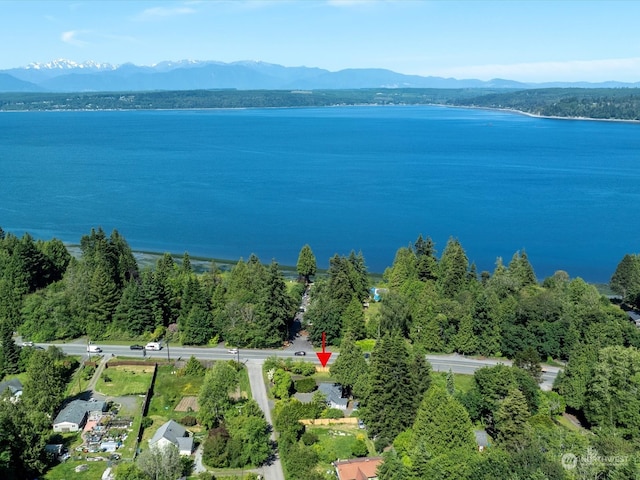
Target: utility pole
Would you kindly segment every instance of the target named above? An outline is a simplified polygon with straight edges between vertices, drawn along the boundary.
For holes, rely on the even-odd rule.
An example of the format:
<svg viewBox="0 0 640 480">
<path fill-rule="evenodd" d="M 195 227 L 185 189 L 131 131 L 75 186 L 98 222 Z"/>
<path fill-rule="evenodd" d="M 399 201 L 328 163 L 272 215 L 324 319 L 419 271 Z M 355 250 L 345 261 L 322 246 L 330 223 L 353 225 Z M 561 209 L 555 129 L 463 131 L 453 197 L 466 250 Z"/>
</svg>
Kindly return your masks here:
<svg viewBox="0 0 640 480">
<path fill-rule="evenodd" d="M 170 361 L 170 357 L 169 342 L 168 338 L 166 338 L 165 341 L 167 349 L 167 357 L 168 361 Z"/>
</svg>

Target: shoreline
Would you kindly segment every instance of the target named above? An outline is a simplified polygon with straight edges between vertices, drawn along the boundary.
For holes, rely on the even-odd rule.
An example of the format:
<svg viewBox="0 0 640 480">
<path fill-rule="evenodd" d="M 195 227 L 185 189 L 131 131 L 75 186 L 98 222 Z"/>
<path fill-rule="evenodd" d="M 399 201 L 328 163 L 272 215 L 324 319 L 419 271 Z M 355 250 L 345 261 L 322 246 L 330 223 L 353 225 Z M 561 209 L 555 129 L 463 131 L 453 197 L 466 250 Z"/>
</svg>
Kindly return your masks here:
<svg viewBox="0 0 640 480">
<path fill-rule="evenodd" d="M 512 108 L 466 105 L 459 105 L 439 103 L 402 103 L 390 104 L 368 103 L 361 103 L 357 104 L 335 104 L 311 106 L 281 106 L 231 107 L 208 107 L 186 108 L 151 108 L 131 109 L 121 108 L 89 109 L 85 108 L 69 109 L 46 109 L 24 110 L 8 110 L 0 108 L 0 113 L 60 112 L 160 112 L 183 111 L 187 112 L 194 111 L 227 111 L 250 110 L 295 109 L 327 108 L 384 107 L 423 106 L 480 110 L 505 112 L 527 116 L 533 118 L 557 120 L 584 121 L 621 123 L 640 124 L 640 120 L 611 118 L 578 117 L 572 116 L 558 116 L 538 114 Z"/>
</svg>

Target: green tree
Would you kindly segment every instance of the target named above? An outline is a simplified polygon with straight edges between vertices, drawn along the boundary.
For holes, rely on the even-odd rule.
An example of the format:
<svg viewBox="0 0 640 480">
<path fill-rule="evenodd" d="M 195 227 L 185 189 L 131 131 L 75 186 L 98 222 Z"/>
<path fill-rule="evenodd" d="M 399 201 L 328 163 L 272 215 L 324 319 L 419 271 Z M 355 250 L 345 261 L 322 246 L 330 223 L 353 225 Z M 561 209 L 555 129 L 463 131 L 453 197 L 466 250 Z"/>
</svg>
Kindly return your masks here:
<svg viewBox="0 0 640 480">
<path fill-rule="evenodd" d="M 640 293 L 640 256 L 633 254 L 626 254 L 619 263 L 610 281 L 610 286 L 612 290 L 620 295 L 627 301 Z"/>
<path fill-rule="evenodd" d="M 218 361 L 207 372 L 198 397 L 198 406 L 199 404 L 198 419 L 199 423 L 206 428 L 211 428 L 216 425 L 223 417 L 224 410 L 231 405 L 230 393 L 236 389 L 238 384 L 238 379 L 236 370 L 227 362 Z"/>
<path fill-rule="evenodd" d="M 6 322 L 5 322 L 0 325 L 0 340 L 1 344 L 0 349 L 0 371 L 5 375 L 7 375 L 19 373 L 20 365 L 20 350 L 13 340 L 13 331 Z"/>
<path fill-rule="evenodd" d="M 470 315 L 464 315 L 461 320 L 458 331 L 453 339 L 453 343 L 457 352 L 464 354 L 473 354 L 477 352 L 478 346 L 478 340 L 474 332 L 474 322 Z"/>
<path fill-rule="evenodd" d="M 521 450 L 526 446 L 527 438 L 526 425 L 530 415 L 525 397 L 520 390 L 513 388 L 508 394 L 501 403 L 496 413 L 495 420 L 495 427 L 497 434 L 498 441 L 509 450 Z"/>
<path fill-rule="evenodd" d="M 540 363 L 540 357 L 537 352 L 533 347 L 529 346 L 522 351 L 517 353 L 513 361 L 513 365 L 522 369 L 528 373 L 538 383 L 540 383 L 542 376 L 542 369 Z"/>
<path fill-rule="evenodd" d="M 464 479 L 469 458 L 476 448 L 471 422 L 465 409 L 455 398 L 450 395 L 441 386 L 432 386 L 425 396 L 423 401 L 418 410 L 412 430 L 413 434 L 409 456 L 411 460 L 409 470 L 411 478 L 443 478 Z"/>
<path fill-rule="evenodd" d="M 416 257 L 418 262 L 417 267 L 417 275 L 420 280 L 425 281 L 436 280 L 438 272 L 438 264 L 436 256 L 435 244 L 429 236 L 424 241 L 421 234 L 414 245 Z"/>
<path fill-rule="evenodd" d="M 183 375 L 188 376 L 194 376 L 198 377 L 206 375 L 206 369 L 202 364 L 196 357 L 192 355 L 187 362 L 182 371 Z"/>
<path fill-rule="evenodd" d="M 289 398 L 293 388 L 293 383 L 292 378 L 290 373 L 282 369 L 276 369 L 272 379 L 274 386 L 272 392 L 275 397 L 281 399 L 285 399 Z"/>
<path fill-rule="evenodd" d="M 300 280 L 304 281 L 305 284 L 309 284 L 311 277 L 316 274 L 317 266 L 316 259 L 309 245 L 305 244 L 300 251 L 297 262 L 297 272 L 299 276 Z"/>
<path fill-rule="evenodd" d="M 254 346 L 258 347 L 280 347 L 287 336 L 289 325 L 293 319 L 295 307 L 293 299 L 288 293 L 284 279 L 277 262 L 272 261 L 267 270 L 261 294 L 260 310 L 261 314 L 260 329 L 258 333 L 261 341 Z"/>
<path fill-rule="evenodd" d="M 142 452 L 138 457 L 136 463 L 139 469 L 147 475 L 147 477 L 153 480 L 174 480 L 182 475 L 182 466 L 179 452 L 177 447 L 172 444 L 168 444 L 163 447 L 154 446 Z"/>
<path fill-rule="evenodd" d="M 64 397 L 64 392 L 66 385 L 65 367 L 63 363 L 57 359 L 59 350 L 53 347 L 46 351 L 38 350 L 34 351 L 30 358 L 26 373 L 26 378 L 24 384 L 24 388 L 21 400 L 30 410 L 52 416 L 55 411 L 60 405 Z"/>
<path fill-rule="evenodd" d="M 213 317 L 209 311 L 199 305 L 194 305 L 186 318 L 182 322 L 181 343 L 188 345 L 204 345 L 214 336 L 213 327 Z"/>
<path fill-rule="evenodd" d="M 453 298 L 462 290 L 467 281 L 467 273 L 469 266 L 467 257 L 461 245 L 457 239 L 450 238 L 443 252 L 439 262 L 437 285 L 444 297 Z"/>
<path fill-rule="evenodd" d="M 368 372 L 368 366 L 361 349 L 355 342 L 354 335 L 348 331 L 341 343 L 341 353 L 330 367 L 331 376 L 347 390 L 350 394 L 353 388 L 363 376 L 366 376 Z"/>
<path fill-rule="evenodd" d="M 372 436 L 378 436 L 378 446 L 387 446 L 401 432 L 412 424 L 415 416 L 415 392 L 412 384 L 405 379 L 411 378 L 409 363 L 409 357 L 404 340 L 396 333 L 392 335 L 385 335 L 376 344 L 371 359 L 368 391 L 363 403 L 363 417 Z"/>
<path fill-rule="evenodd" d="M 632 347 L 612 346 L 599 350 L 598 361 L 594 367 L 592 376 L 588 383 L 584 412 L 590 423 L 601 426 L 618 428 L 624 435 L 630 438 L 640 438 L 640 399 L 637 393 L 640 389 L 640 351 Z"/>
<path fill-rule="evenodd" d="M 365 338 L 366 334 L 365 320 L 362 302 L 358 298 L 354 296 L 342 315 L 342 322 L 343 337 L 347 332 L 351 332 L 355 340 L 360 340 Z"/>
<path fill-rule="evenodd" d="M 378 478 L 380 480 L 408 480 L 408 474 L 404 465 L 394 449 L 391 449 L 383 453 L 382 457 L 384 462 L 378 466 L 377 472 Z"/>
</svg>

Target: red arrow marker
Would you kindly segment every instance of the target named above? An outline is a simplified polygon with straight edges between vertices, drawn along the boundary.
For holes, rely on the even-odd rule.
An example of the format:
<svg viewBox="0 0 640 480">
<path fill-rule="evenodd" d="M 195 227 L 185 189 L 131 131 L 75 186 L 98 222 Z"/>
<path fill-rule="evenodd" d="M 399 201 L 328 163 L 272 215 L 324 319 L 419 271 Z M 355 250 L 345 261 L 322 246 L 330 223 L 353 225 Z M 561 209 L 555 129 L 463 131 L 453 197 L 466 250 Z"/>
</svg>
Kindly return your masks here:
<svg viewBox="0 0 640 480">
<path fill-rule="evenodd" d="M 322 366 L 325 367 L 329 360 L 332 354 L 332 352 L 325 352 L 326 338 L 326 333 L 322 331 L 322 352 L 316 352 L 316 354 Z"/>
</svg>

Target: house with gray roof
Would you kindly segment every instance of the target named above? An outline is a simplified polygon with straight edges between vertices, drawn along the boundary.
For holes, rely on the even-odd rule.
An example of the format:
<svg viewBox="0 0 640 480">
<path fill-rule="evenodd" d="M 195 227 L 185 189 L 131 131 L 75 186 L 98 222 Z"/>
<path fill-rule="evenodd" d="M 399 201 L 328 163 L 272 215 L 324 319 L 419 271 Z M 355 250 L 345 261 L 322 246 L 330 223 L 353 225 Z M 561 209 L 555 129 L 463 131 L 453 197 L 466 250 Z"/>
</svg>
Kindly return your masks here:
<svg viewBox="0 0 640 480">
<path fill-rule="evenodd" d="M 348 398 L 343 398 L 343 390 L 341 385 L 336 383 L 319 383 L 318 390 L 324 394 L 327 400 L 327 403 L 330 408 L 334 408 L 342 410 L 347 410 Z"/>
<path fill-rule="evenodd" d="M 486 430 L 474 430 L 474 434 L 477 446 L 480 453 L 490 446 L 490 442 L 491 440 Z"/>
<path fill-rule="evenodd" d="M 191 455 L 193 448 L 193 437 L 190 436 L 188 431 L 181 425 L 173 420 L 169 420 L 158 429 L 149 441 L 150 448 L 151 447 L 165 448 L 167 445 L 172 444 L 178 448 L 180 455 Z"/>
<path fill-rule="evenodd" d="M 11 402 L 15 403 L 19 399 L 22 394 L 23 390 L 23 386 L 19 379 L 16 378 L 1 382 L 0 383 L 0 398 L 7 394 Z"/>
<path fill-rule="evenodd" d="M 107 410 L 107 402 L 92 400 L 87 401 L 83 400 L 74 400 L 66 405 L 58 414 L 54 420 L 53 425 L 54 432 L 73 432 L 78 431 L 83 428 L 88 417 L 99 414 Z"/>
</svg>

